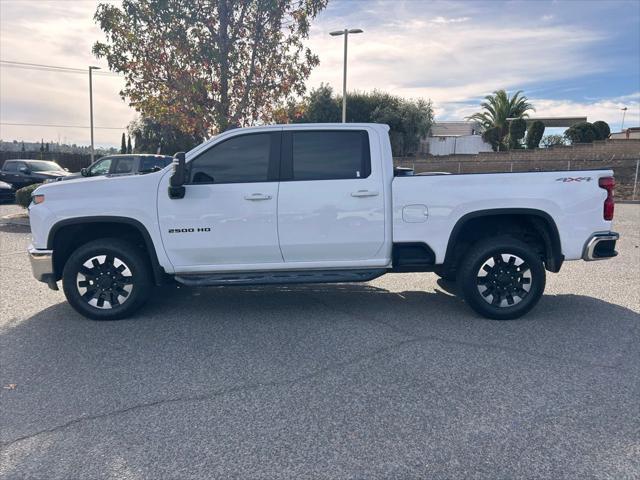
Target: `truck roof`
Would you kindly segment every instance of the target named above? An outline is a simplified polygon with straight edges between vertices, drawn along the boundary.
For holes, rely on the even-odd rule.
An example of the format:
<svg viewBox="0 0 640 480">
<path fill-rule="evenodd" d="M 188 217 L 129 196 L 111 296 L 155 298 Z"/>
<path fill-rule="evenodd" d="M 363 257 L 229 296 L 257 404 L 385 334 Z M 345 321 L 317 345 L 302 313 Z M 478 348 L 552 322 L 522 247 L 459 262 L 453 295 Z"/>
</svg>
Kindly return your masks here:
<svg viewBox="0 0 640 480">
<path fill-rule="evenodd" d="M 278 124 L 233 128 L 220 133 L 208 139 L 188 152 L 187 153 L 187 158 L 197 154 L 207 148 L 209 144 L 217 141 L 223 137 L 232 136 L 246 132 L 256 132 L 282 129 L 293 130 L 325 129 L 345 129 L 368 128 L 374 128 L 380 130 L 384 130 L 385 134 L 390 128 L 387 124 L 375 123 L 294 123 L 292 124 Z"/>
</svg>

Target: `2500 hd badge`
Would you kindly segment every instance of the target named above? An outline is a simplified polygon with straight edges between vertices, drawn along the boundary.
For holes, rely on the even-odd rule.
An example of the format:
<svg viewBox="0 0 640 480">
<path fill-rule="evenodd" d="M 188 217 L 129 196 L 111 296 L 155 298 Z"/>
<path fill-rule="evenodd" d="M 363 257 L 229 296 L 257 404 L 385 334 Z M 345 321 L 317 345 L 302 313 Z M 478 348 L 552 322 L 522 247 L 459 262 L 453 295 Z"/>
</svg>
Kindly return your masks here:
<svg viewBox="0 0 640 480">
<path fill-rule="evenodd" d="M 169 228 L 168 233 L 185 233 L 204 232 L 210 232 L 212 228 L 208 227 L 199 227 L 197 228 L 180 228 L 170 229 Z"/>
</svg>

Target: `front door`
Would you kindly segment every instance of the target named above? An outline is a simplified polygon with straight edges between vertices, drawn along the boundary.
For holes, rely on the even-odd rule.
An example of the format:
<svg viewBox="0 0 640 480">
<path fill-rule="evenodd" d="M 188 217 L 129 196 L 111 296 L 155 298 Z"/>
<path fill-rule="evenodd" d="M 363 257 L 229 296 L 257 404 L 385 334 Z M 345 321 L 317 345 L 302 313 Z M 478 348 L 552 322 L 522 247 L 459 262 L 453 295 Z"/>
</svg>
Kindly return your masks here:
<svg viewBox="0 0 640 480">
<path fill-rule="evenodd" d="M 372 169 L 371 154 L 368 131 L 363 129 L 313 130 L 293 129 L 283 134 L 283 151 L 282 178 L 278 200 L 278 223 L 281 248 L 285 262 L 320 262 L 327 266 L 356 266 L 375 265 L 384 260 L 385 222 L 383 183 L 379 166 Z"/>
<path fill-rule="evenodd" d="M 277 219 L 278 178 L 281 133 L 276 132 L 241 134 L 223 139 L 187 163 L 188 181 L 185 187 L 185 196 L 181 199 L 170 199 L 166 192 L 166 186 L 158 193 L 158 207 L 160 227 L 165 250 L 177 272 L 185 272 L 251 269 L 257 264 L 274 264 L 283 262 L 278 242 Z"/>
</svg>

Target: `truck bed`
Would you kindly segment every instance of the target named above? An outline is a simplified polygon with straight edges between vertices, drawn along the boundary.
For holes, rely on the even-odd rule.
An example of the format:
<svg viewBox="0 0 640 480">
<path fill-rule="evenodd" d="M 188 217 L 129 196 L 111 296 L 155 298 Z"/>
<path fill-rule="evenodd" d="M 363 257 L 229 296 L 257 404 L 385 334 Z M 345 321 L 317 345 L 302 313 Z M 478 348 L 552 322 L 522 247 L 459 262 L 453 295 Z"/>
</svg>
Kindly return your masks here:
<svg viewBox="0 0 640 480">
<path fill-rule="evenodd" d="M 612 170 L 591 170 L 587 171 L 569 171 L 475 174 L 462 174 L 423 176 L 400 176 L 394 178 L 392 184 L 393 206 L 393 242 L 419 242 L 429 239 L 429 246 L 436 254 L 436 263 L 443 263 L 449 239 L 456 224 L 467 214 L 477 215 L 479 211 L 494 211 L 502 213 L 530 211 L 536 211 L 553 221 L 558 230 L 563 255 L 568 260 L 581 258 L 585 242 L 593 232 L 610 230 L 611 222 L 603 220 L 603 203 L 607 195 L 605 190 L 599 187 L 597 179 L 613 175 Z M 424 207 L 423 220 L 414 214 Z"/>
</svg>

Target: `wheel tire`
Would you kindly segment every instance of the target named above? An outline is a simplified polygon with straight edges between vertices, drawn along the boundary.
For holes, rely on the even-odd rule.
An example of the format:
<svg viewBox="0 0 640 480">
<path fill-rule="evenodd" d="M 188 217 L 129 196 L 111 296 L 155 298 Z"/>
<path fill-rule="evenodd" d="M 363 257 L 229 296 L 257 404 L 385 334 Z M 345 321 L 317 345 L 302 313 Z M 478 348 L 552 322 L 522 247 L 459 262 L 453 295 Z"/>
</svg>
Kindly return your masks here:
<svg viewBox="0 0 640 480">
<path fill-rule="evenodd" d="M 461 262 L 457 273 L 458 279 L 458 288 L 465 300 L 473 310 L 487 318 L 498 320 L 508 320 L 521 317 L 536 305 L 544 291 L 546 279 L 544 264 L 536 252 L 530 245 L 509 236 L 483 240 L 472 246 Z"/>
<path fill-rule="evenodd" d="M 84 316 L 94 320 L 114 320 L 129 317 L 147 301 L 153 289 L 152 274 L 145 254 L 133 244 L 116 238 L 107 238 L 89 242 L 81 246 L 71 254 L 64 267 L 62 276 L 64 293 L 68 301 L 74 309 Z"/>
</svg>

